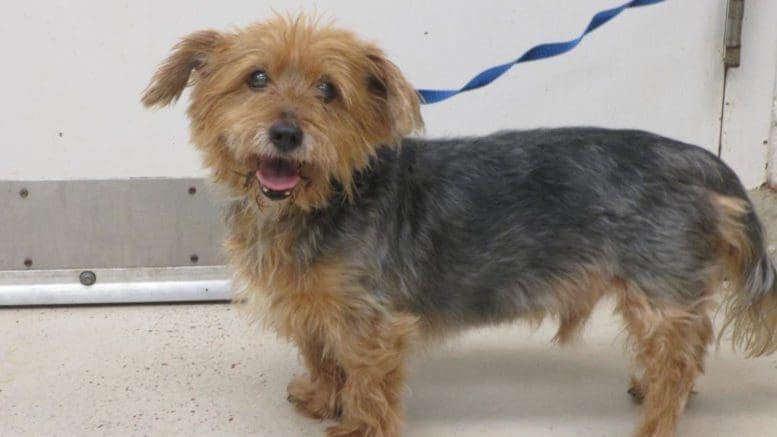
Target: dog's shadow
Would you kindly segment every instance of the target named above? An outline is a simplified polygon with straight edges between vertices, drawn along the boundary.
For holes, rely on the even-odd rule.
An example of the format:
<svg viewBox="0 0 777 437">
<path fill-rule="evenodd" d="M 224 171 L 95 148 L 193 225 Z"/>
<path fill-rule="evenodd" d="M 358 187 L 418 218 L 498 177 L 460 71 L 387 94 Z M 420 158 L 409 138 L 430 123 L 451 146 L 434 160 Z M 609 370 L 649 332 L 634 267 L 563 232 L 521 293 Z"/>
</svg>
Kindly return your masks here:
<svg viewBox="0 0 777 437">
<path fill-rule="evenodd" d="M 526 349 L 482 347 L 437 352 L 419 359 L 413 364 L 409 384 L 410 392 L 406 399 L 408 419 L 412 422 L 437 421 L 456 421 L 479 422 L 527 418 L 594 417 L 606 420 L 616 417 L 637 417 L 637 408 L 627 393 L 629 364 L 628 356 L 617 349 L 603 349 L 598 353 L 581 353 L 573 351 L 534 347 Z M 760 384 L 744 377 L 747 372 L 747 363 L 743 359 L 735 357 L 716 357 L 713 353 L 710 359 L 715 361 L 710 373 L 702 377 L 697 387 L 700 394 L 694 397 L 688 407 L 687 415 L 724 415 L 733 416 L 773 410 L 777 407 L 777 386 Z M 714 383 L 707 382 L 708 378 L 715 378 Z"/>
</svg>

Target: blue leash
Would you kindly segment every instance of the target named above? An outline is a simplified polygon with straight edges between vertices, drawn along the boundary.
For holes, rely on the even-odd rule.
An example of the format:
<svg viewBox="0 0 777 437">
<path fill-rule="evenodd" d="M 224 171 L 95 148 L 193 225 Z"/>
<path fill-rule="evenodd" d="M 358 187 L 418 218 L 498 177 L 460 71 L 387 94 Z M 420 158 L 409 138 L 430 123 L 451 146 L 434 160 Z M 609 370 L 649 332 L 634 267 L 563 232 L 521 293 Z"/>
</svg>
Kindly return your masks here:
<svg viewBox="0 0 777 437">
<path fill-rule="evenodd" d="M 662 2 L 665 0 L 632 0 L 620 6 L 610 9 L 601 11 L 594 15 L 584 32 L 578 38 L 565 42 L 547 43 L 538 45 L 531 48 L 515 61 L 492 67 L 483 71 L 477 75 L 461 88 L 457 90 L 435 90 L 423 89 L 417 90 L 424 104 L 429 104 L 443 101 L 463 92 L 469 91 L 486 86 L 504 74 L 516 64 L 552 57 L 568 52 L 577 46 L 585 36 L 612 19 L 628 8 L 646 6 Z"/>
</svg>

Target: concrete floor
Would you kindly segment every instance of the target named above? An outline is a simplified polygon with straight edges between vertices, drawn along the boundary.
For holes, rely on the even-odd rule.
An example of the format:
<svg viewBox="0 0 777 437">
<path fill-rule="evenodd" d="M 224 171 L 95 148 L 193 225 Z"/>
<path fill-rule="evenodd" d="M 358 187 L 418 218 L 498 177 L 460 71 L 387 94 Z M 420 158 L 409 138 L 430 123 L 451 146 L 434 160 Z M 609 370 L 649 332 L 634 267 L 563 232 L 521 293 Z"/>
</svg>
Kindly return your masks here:
<svg viewBox="0 0 777 437">
<path fill-rule="evenodd" d="M 294 349 L 270 333 L 249 324 L 234 307 L 222 304 L 0 309 L 0 436 L 95 435 L 209 435 L 320 436 L 328 424 L 298 416 L 286 401 L 285 385 L 293 374 L 303 371 Z M 554 326 L 547 324 L 535 332 L 521 325 L 472 331 L 454 342 L 414 358 L 407 397 L 407 436 L 627 436 L 634 426 L 638 411 L 626 394 L 629 364 L 617 318 L 610 316 L 608 303 L 602 304 L 588 327 L 582 344 L 561 349 L 549 346 Z M 680 427 L 681 436 L 777 436 L 777 356 L 753 360 L 743 360 L 724 346 L 709 356 L 707 373 L 700 380 Z M 772 236 L 777 236 L 777 201 L 767 191 L 752 194 Z"/>
<path fill-rule="evenodd" d="M 319 436 L 327 425 L 298 416 L 284 399 L 286 382 L 302 369 L 293 347 L 250 325 L 235 308 L 225 304 L 141 306 L 3 310 L 0 319 L 0 435 L 214 435 Z M 407 397 L 407 436 L 627 436 L 638 414 L 626 393 L 628 362 L 617 323 L 604 304 L 587 330 L 584 344 L 562 349 L 549 347 L 552 325 L 533 333 L 521 325 L 472 332 L 454 342 L 415 359 Z M 708 373 L 700 379 L 695 396 L 681 425 L 682 436 L 754 436 L 777 435 L 777 412 L 777 357 L 746 361 L 723 348 L 710 356 Z"/>
</svg>

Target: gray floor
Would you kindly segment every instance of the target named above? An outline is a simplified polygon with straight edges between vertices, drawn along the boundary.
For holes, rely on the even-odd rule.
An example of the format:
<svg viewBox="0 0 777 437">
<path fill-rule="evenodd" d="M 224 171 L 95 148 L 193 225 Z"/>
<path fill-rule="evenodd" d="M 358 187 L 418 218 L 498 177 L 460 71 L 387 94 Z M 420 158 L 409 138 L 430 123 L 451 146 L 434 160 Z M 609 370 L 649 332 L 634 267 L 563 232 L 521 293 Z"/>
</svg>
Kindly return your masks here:
<svg viewBox="0 0 777 437">
<path fill-rule="evenodd" d="M 299 417 L 286 402 L 285 385 L 291 376 L 303 370 L 292 347 L 249 323 L 235 308 L 225 304 L 10 309 L 0 310 L 0 435 L 208 435 L 319 436 L 327 424 Z M 471 332 L 454 342 L 415 358 L 407 396 L 407 436 L 628 436 L 638 416 L 626 393 L 629 362 L 617 318 L 611 316 L 606 302 L 598 310 L 580 345 L 559 349 L 548 345 L 554 327 L 549 323 L 536 332 L 520 325 Z M 682 436 L 777 436 L 777 356 L 755 360 L 742 359 L 725 346 L 709 356 L 707 373 L 701 379 L 680 427 Z M 767 192 L 752 194 L 773 236 L 777 234 L 777 201 Z"/>
</svg>

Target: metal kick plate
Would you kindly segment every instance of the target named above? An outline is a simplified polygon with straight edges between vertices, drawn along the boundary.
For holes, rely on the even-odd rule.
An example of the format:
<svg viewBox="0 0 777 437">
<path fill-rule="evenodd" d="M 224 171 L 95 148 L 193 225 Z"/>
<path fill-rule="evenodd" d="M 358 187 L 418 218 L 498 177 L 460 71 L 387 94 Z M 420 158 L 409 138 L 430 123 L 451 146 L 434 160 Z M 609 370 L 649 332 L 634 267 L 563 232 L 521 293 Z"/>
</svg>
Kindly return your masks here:
<svg viewBox="0 0 777 437">
<path fill-rule="evenodd" d="M 20 270 L 202 266 L 222 265 L 221 241 L 223 233 L 222 211 L 202 179 L 132 179 L 99 181 L 0 181 L 0 270 Z"/>
<path fill-rule="evenodd" d="M 96 269 L 87 271 L 94 276 L 95 282 L 89 285 L 80 284 L 79 277 L 85 272 L 78 270 L 10 271 L 0 271 L 0 307 L 7 306 L 94 304 L 119 303 L 218 301 L 230 300 L 232 296 L 226 268 L 222 266 L 198 267 L 138 268 L 126 269 Z"/>
</svg>

